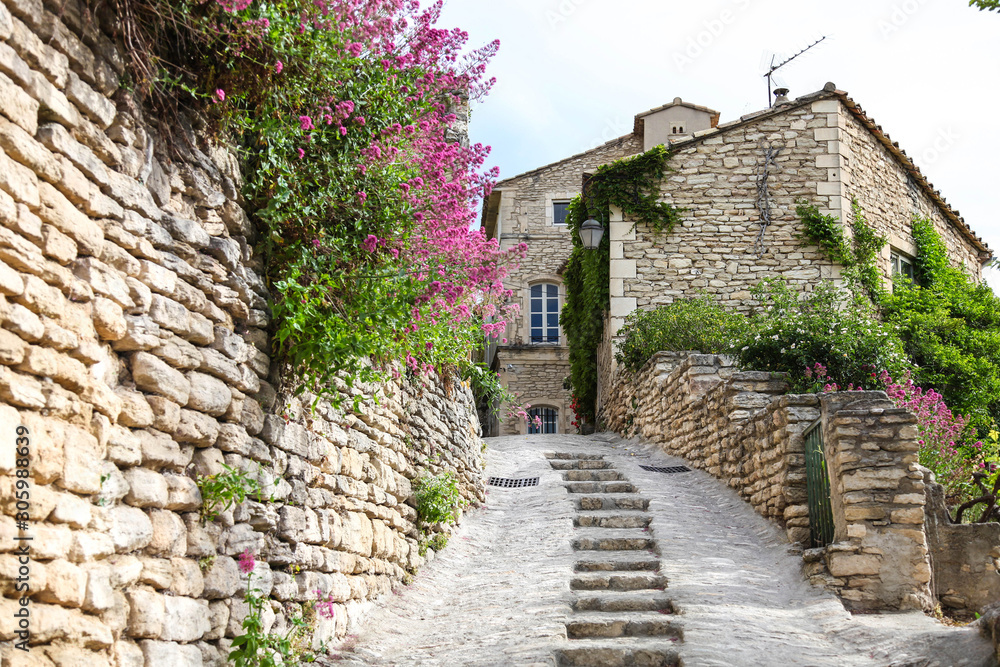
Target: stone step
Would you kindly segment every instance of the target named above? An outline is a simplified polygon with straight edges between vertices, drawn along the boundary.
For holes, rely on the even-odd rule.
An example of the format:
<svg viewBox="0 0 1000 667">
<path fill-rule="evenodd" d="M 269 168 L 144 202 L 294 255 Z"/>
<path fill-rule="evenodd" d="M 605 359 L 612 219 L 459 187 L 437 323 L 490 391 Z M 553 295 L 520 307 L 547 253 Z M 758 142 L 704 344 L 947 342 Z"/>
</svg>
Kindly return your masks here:
<svg viewBox="0 0 1000 667">
<path fill-rule="evenodd" d="M 613 481 L 626 480 L 626 477 L 616 470 L 610 469 L 602 470 L 570 470 L 565 472 L 564 477 L 565 481 Z"/>
<path fill-rule="evenodd" d="M 644 528 L 648 526 L 652 519 L 651 515 L 641 511 L 628 512 L 610 511 L 577 515 L 574 519 L 574 525 L 578 527 L 596 527 L 617 529 L 636 528 Z"/>
<path fill-rule="evenodd" d="M 667 586 L 667 578 L 661 574 L 648 572 L 612 573 L 602 573 L 596 574 L 583 574 L 572 577 L 570 583 L 571 590 L 581 591 L 628 591 L 651 590 L 664 590 Z"/>
<path fill-rule="evenodd" d="M 632 494 L 619 496 L 587 496 L 576 499 L 576 505 L 578 510 L 586 511 L 607 510 L 648 510 L 649 500 Z"/>
<path fill-rule="evenodd" d="M 587 554 L 578 554 L 579 558 L 574 566 L 574 571 L 579 572 L 644 571 L 660 571 L 660 561 L 654 556 L 643 553 L 638 553 L 630 551 L 612 551 L 603 553 Z"/>
<path fill-rule="evenodd" d="M 666 637 L 676 639 L 682 639 L 682 632 L 679 625 L 670 615 L 653 612 L 624 612 L 612 615 L 600 612 L 582 612 L 575 615 L 566 625 L 567 637 L 571 639 L 635 637 Z"/>
<path fill-rule="evenodd" d="M 651 533 L 644 529 L 592 528 L 579 528 L 574 532 L 573 548 L 579 551 L 590 551 L 594 550 L 607 551 L 629 551 L 656 550 L 656 542 Z"/>
<path fill-rule="evenodd" d="M 556 453 L 545 453 L 546 459 L 579 460 L 603 460 L 606 455 L 600 454 L 570 453 L 561 452 Z"/>
<path fill-rule="evenodd" d="M 572 460 L 554 460 L 550 460 L 550 465 L 553 469 L 560 470 L 574 470 L 578 469 L 582 470 L 587 469 L 593 470 L 598 469 L 608 469 L 613 468 L 612 463 L 604 460 L 588 460 L 584 459 Z"/>
<path fill-rule="evenodd" d="M 587 646 L 580 645 L 556 651 L 557 666 L 562 667 L 676 667 L 681 664 L 676 650 L 662 638 L 652 639 L 644 639 L 634 638 L 611 643 L 603 642 L 579 642 Z"/>
<path fill-rule="evenodd" d="M 616 612 L 642 611 L 657 612 L 663 614 L 671 614 L 676 613 L 676 607 L 670 599 L 661 595 L 654 595 L 650 593 L 640 594 L 630 591 L 602 591 L 598 594 L 582 594 L 571 604 L 573 611 Z"/>
<path fill-rule="evenodd" d="M 604 482 L 570 482 L 565 485 L 570 493 L 636 493 L 637 489 L 630 483 L 626 481 L 608 481 Z"/>
</svg>

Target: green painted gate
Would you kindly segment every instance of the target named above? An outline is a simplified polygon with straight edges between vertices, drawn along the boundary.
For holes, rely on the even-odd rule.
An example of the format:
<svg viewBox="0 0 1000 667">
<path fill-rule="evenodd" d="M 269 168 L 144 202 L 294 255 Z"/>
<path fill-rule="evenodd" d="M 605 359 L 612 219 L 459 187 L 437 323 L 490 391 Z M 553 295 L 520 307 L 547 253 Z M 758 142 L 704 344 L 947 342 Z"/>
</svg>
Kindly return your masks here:
<svg viewBox="0 0 1000 667">
<path fill-rule="evenodd" d="M 812 542 L 813 547 L 825 546 L 833 541 L 834 527 L 830 495 L 830 482 L 823 448 L 822 421 L 817 419 L 804 433 L 808 507 Z"/>
</svg>

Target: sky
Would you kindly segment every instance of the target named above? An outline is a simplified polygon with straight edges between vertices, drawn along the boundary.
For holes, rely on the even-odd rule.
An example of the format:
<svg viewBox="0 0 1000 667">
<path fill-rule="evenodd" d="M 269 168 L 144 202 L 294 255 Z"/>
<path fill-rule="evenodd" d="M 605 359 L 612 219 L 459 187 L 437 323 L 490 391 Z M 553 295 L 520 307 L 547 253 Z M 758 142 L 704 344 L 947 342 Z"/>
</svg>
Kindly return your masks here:
<svg viewBox="0 0 1000 667">
<path fill-rule="evenodd" d="M 488 70 L 498 81 L 488 97 L 472 107 L 471 140 L 493 146 L 488 165 L 499 165 L 501 180 L 588 149 L 631 131 L 635 114 L 671 102 L 674 97 L 718 110 L 724 123 L 769 105 L 764 74 L 773 58 L 776 64 L 824 36 L 825 40 L 775 72 L 775 83 L 789 88 L 791 98 L 817 91 L 828 81 L 845 91 L 916 161 L 922 172 L 981 238 L 1000 256 L 1000 118 L 1000 90 L 996 77 L 1000 69 L 1000 13 L 978 11 L 963 0 L 845 0 L 823 3 L 789 0 L 447 0 L 439 26 L 468 30 L 470 48 L 500 39 L 500 51 Z M 990 270 L 986 279 L 1000 294 L 1000 271 Z"/>
</svg>

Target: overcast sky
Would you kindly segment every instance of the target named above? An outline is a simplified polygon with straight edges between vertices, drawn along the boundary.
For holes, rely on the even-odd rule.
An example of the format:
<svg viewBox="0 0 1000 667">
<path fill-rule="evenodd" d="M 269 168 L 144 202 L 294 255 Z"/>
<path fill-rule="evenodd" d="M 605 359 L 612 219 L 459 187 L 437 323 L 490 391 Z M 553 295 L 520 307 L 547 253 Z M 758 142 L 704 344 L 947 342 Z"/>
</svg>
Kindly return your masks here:
<svg viewBox="0 0 1000 667">
<path fill-rule="evenodd" d="M 777 72 L 776 81 L 791 89 L 790 98 L 819 90 L 829 80 L 845 91 L 915 160 L 932 184 L 994 250 L 1000 252 L 1000 167 L 1000 85 L 1000 13 L 979 12 L 961 0 L 845 0 L 819 3 L 789 0 L 707 0 L 682 2 L 663 0 L 447 0 L 440 27 L 459 27 L 470 32 L 470 46 L 480 46 L 497 37 L 502 45 L 489 70 L 498 82 L 489 97 L 472 110 L 471 139 L 493 146 L 490 163 L 500 166 L 502 179 L 574 154 L 631 131 L 634 114 L 669 102 L 675 97 L 721 111 L 721 123 L 768 106 L 766 82 L 762 75 L 774 55 L 778 62 L 825 35 L 827 39 Z M 991 272 L 990 283 L 1000 292 L 1000 273 Z"/>
</svg>

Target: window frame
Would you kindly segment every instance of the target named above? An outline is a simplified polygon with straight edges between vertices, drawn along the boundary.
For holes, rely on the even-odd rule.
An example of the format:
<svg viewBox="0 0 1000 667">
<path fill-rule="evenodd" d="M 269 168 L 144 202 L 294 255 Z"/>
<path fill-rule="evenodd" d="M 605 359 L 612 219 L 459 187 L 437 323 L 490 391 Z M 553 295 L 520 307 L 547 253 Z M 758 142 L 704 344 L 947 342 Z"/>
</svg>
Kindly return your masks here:
<svg viewBox="0 0 1000 667">
<path fill-rule="evenodd" d="M 890 277 L 894 280 L 898 274 L 908 279 L 911 283 L 916 283 L 915 264 L 915 259 L 906 253 L 894 248 L 890 248 Z M 908 266 L 908 272 L 903 268 Z"/>
<path fill-rule="evenodd" d="M 562 331 L 560 318 L 562 303 L 561 284 L 550 280 L 543 279 L 532 282 L 527 286 L 526 295 L 527 302 L 525 311 L 527 315 L 526 322 L 527 333 L 526 339 L 532 346 L 559 346 L 562 341 Z M 555 332 L 556 330 L 555 340 L 552 340 L 551 331 L 553 327 L 549 322 L 549 318 L 553 313 L 556 317 Z M 533 318 L 536 314 L 541 315 L 541 323 L 539 327 L 534 326 Z M 533 307 L 536 299 L 541 300 L 541 310 L 536 313 Z M 540 330 L 540 340 L 536 340 L 532 332 L 536 329 Z M 555 307 L 554 311 L 550 308 L 553 297 L 552 290 L 548 288 L 554 288 Z M 537 298 L 534 294 L 535 288 L 541 288 L 541 293 Z"/>
<path fill-rule="evenodd" d="M 530 418 L 526 428 L 526 434 L 559 434 L 560 418 L 560 408 L 552 405 L 533 405 L 526 411 Z M 542 427 L 536 427 L 532 422 L 535 415 L 542 417 Z M 544 430 L 548 427 L 552 427 L 551 431 Z"/>
<path fill-rule="evenodd" d="M 560 198 L 550 200 L 550 209 L 552 224 L 553 226 L 564 227 L 567 225 L 566 218 L 568 214 L 568 206 L 572 200 Z M 563 219 L 560 223 L 556 221 L 556 205 L 562 205 L 566 207 L 564 211 Z"/>
</svg>

